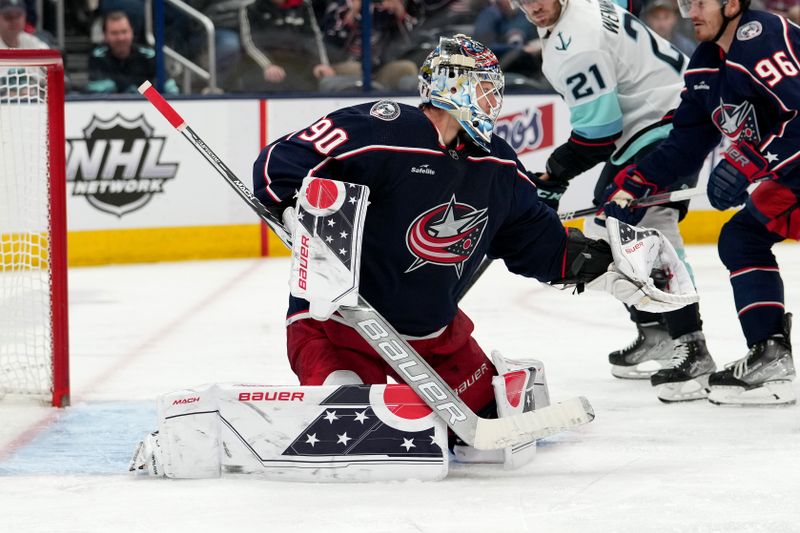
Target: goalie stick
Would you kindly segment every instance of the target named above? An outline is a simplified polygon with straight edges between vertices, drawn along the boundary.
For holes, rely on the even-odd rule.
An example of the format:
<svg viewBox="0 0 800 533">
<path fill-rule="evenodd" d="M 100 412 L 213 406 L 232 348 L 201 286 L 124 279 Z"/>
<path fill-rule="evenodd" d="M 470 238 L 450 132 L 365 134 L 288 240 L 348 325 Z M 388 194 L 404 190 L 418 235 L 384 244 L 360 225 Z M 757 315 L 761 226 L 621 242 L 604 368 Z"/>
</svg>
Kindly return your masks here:
<svg viewBox="0 0 800 533">
<path fill-rule="evenodd" d="M 644 208 L 672 202 L 687 200 L 697 196 L 706 194 L 705 188 L 695 187 L 694 188 L 682 189 L 661 193 L 632 200 L 629 205 L 632 207 Z M 595 206 L 577 210 L 559 213 L 559 217 L 562 221 L 585 217 L 597 213 L 600 207 Z"/>
<path fill-rule="evenodd" d="M 682 189 L 674 191 L 666 192 L 646 197 L 634 199 L 630 204 L 631 207 L 649 207 L 679 201 L 687 200 L 697 196 L 706 194 L 705 188 L 695 187 L 694 188 Z M 487 257 L 485 257 L 469 282 L 458 296 L 459 302 L 485 272 L 494 260 Z M 559 218 L 563 221 L 594 215 L 600 208 L 596 206 L 589 207 L 577 210 L 559 213 Z"/>
<path fill-rule="evenodd" d="M 438 374 L 360 294 L 357 306 L 339 307 L 340 314 L 437 415 L 441 417 L 458 437 L 478 450 L 499 449 L 546 437 L 587 423 L 594 419 L 593 409 L 586 398 L 578 397 L 540 409 L 500 419 L 482 419 L 464 403 Z M 228 183 L 241 198 L 253 209 L 290 249 L 291 237 L 281 221 L 262 204 L 240 179 L 236 176 L 147 80 L 137 89 L 203 156 Z"/>
</svg>

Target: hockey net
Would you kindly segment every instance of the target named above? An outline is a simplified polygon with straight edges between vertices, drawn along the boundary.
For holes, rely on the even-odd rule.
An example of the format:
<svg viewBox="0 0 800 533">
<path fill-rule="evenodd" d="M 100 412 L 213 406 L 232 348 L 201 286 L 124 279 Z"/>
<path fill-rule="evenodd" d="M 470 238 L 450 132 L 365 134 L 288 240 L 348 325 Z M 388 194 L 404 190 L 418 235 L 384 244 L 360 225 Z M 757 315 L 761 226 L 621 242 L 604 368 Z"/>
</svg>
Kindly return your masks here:
<svg viewBox="0 0 800 533">
<path fill-rule="evenodd" d="M 69 402 L 66 251 L 64 103 L 63 66 L 59 52 L 48 50 L 0 50 L 0 396 L 23 395 L 45 399 L 56 406 L 65 406 Z"/>
</svg>

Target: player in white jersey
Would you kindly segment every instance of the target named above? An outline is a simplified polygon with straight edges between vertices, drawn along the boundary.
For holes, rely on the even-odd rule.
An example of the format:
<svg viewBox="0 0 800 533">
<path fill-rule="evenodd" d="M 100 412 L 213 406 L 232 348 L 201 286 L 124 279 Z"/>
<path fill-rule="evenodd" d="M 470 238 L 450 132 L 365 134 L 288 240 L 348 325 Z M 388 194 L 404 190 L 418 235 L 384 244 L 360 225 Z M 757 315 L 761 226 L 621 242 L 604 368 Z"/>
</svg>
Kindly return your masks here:
<svg viewBox="0 0 800 533">
<path fill-rule="evenodd" d="M 658 146 L 672 128 L 672 112 L 679 104 L 687 58 L 633 15 L 610 0 L 516 0 L 516 4 L 537 28 L 542 41 L 543 71 L 547 79 L 569 106 L 572 131 L 568 141 L 556 148 L 547 161 L 545 172 L 535 177 L 541 199 L 556 208 L 571 179 L 600 163 L 605 164 L 595 188 L 594 201 L 599 206 L 615 191 L 643 188 L 642 184 L 613 181 L 618 172 Z M 621 378 L 650 378 L 662 401 L 680 401 L 707 397 L 707 376 L 717 368 L 706 347 L 697 304 L 660 316 L 628 308 L 638 331 L 637 339 L 628 347 L 608 354 L 613 374 Z M 689 207 L 684 202 L 638 210 L 641 225 L 658 229 L 667 236 L 683 260 L 685 253 L 678 225 Z M 585 231 L 596 236 L 602 235 L 603 219 L 586 222 Z M 698 177 L 694 174 L 680 178 L 678 187 L 695 186 Z"/>
</svg>

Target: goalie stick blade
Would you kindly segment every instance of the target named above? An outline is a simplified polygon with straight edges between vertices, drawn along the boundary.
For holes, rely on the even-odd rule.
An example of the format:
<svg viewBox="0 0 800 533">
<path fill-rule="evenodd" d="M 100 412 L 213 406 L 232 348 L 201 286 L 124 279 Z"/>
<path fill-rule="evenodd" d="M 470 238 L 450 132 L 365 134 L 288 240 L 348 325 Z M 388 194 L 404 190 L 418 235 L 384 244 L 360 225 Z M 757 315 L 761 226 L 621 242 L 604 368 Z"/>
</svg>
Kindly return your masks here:
<svg viewBox="0 0 800 533">
<path fill-rule="evenodd" d="M 577 397 L 563 402 L 510 417 L 494 419 L 479 419 L 473 446 L 477 449 L 484 450 L 497 449 L 520 444 L 572 429 L 591 422 L 595 417 L 593 409 L 586 397 Z"/>
</svg>

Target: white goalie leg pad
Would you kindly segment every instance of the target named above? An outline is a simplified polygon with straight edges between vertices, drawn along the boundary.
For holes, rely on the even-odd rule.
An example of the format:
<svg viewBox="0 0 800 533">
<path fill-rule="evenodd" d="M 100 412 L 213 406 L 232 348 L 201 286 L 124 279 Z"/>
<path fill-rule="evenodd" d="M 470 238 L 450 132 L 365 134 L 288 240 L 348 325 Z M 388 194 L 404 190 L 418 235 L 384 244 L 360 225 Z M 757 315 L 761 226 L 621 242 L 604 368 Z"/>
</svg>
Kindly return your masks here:
<svg viewBox="0 0 800 533">
<path fill-rule="evenodd" d="M 215 385 L 206 385 L 195 388 L 182 390 L 162 395 L 157 398 L 158 430 L 148 435 L 136 448 L 130 467 L 130 471 L 145 472 L 154 476 L 165 476 L 171 478 L 210 478 L 219 477 L 221 473 L 220 421 L 217 402 L 218 392 Z"/>
<path fill-rule="evenodd" d="M 641 228 L 623 223 L 610 216 L 606 221 L 608 240 L 614 259 L 607 273 L 586 284 L 587 288 L 608 292 L 621 301 L 644 311 L 659 313 L 672 311 L 696 302 L 700 299 L 687 269 L 668 240 L 658 230 Z M 663 290 L 657 287 L 651 274 L 654 269 L 661 269 L 667 275 L 667 283 Z"/>
<path fill-rule="evenodd" d="M 213 415 L 217 425 L 208 424 L 207 405 L 198 400 L 192 402 L 198 409 L 159 420 L 159 437 L 165 429 L 171 438 L 159 438 L 164 472 L 169 477 L 213 477 L 221 474 L 253 474 L 276 480 L 307 481 L 360 482 L 384 480 L 436 480 L 444 478 L 448 472 L 447 427 L 406 385 L 289 386 L 285 387 L 225 384 L 214 385 L 216 410 Z M 177 394 L 171 400 L 192 400 L 195 396 Z M 206 440 L 198 439 L 197 433 L 203 433 Z M 196 445 L 196 449 L 190 454 L 188 449 Z"/>
<path fill-rule="evenodd" d="M 491 359 L 499 373 L 492 380 L 499 417 L 506 417 L 530 411 L 550 405 L 549 391 L 544 370 L 544 365 L 541 361 L 534 359 L 515 360 L 505 359 L 499 351 L 492 351 Z M 507 470 L 516 469 L 529 463 L 534 459 L 536 450 L 536 440 L 499 450 L 478 450 L 466 445 L 454 445 L 454 453 L 458 462 L 473 463 L 502 463 Z"/>
<path fill-rule="evenodd" d="M 290 281 L 290 291 L 292 295 L 310 301 L 310 315 L 317 320 L 327 320 L 340 305 L 352 306 L 357 304 L 362 240 L 369 190 L 366 186 L 314 177 L 308 177 L 303 180 L 296 207 L 287 209 L 283 217 L 287 227 L 292 231 L 292 261 Z"/>
</svg>

